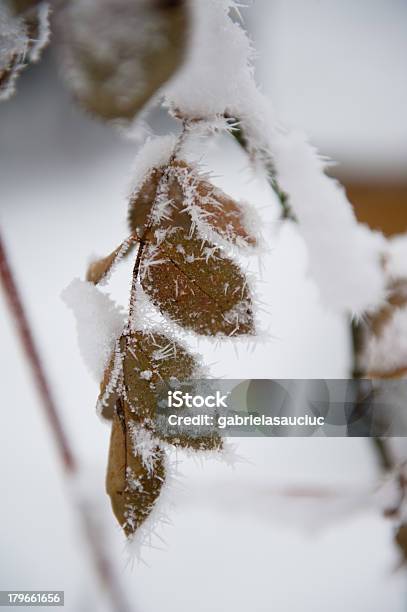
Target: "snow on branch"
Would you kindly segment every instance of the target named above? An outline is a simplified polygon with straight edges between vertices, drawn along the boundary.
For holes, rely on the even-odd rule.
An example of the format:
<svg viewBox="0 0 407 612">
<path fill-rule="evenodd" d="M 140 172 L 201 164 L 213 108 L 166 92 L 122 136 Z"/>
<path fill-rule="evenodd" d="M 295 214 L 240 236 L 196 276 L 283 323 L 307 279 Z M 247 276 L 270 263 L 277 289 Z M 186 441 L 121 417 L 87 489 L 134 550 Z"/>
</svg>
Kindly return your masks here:
<svg viewBox="0 0 407 612">
<path fill-rule="evenodd" d="M 174 80 L 166 89 L 166 103 L 174 113 L 190 118 L 230 116 L 239 120 L 243 128 L 250 153 L 257 160 L 271 159 L 275 179 L 288 196 L 290 205 L 299 223 L 299 229 L 308 247 L 310 270 L 319 287 L 322 299 L 332 309 L 359 315 L 381 303 L 385 296 L 385 283 L 381 256 L 385 246 L 385 238 L 357 222 L 351 205 L 342 187 L 325 174 L 326 163 L 303 135 L 283 129 L 278 123 L 270 103 L 260 91 L 254 81 L 253 48 L 238 20 L 230 18 L 238 13 L 237 4 L 230 0 L 194 0 L 193 5 L 194 28 L 189 59 Z"/>
</svg>

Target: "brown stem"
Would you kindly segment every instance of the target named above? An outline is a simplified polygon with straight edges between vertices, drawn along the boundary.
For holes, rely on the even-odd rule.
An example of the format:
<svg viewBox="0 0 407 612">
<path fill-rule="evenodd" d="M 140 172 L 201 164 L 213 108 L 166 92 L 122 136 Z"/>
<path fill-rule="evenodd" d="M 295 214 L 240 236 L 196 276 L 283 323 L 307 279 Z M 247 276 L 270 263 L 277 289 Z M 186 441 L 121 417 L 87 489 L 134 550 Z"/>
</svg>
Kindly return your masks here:
<svg viewBox="0 0 407 612">
<path fill-rule="evenodd" d="M 38 390 L 45 416 L 50 425 L 51 431 L 55 439 L 57 447 L 64 470 L 67 476 L 73 479 L 79 475 L 79 467 L 62 422 L 45 372 L 23 304 L 21 297 L 12 273 L 5 247 L 0 234 L 0 280 L 3 287 L 10 312 L 14 319 L 21 344 Z M 116 612 L 129 612 L 130 609 L 126 601 L 114 570 L 102 544 L 101 534 L 94 520 L 86 501 L 75 495 L 72 498 L 77 512 L 92 556 L 94 567 L 102 586 L 106 591 L 110 599 L 112 608 Z"/>
<path fill-rule="evenodd" d="M 358 379 L 366 376 L 361 359 L 364 343 L 364 334 L 362 324 L 354 319 L 350 323 L 350 328 L 352 343 L 352 350 L 353 362 L 351 375 L 353 379 Z M 380 463 L 381 468 L 385 471 L 390 471 L 396 467 L 396 463 L 394 459 L 388 443 L 386 439 L 377 437 L 370 438 Z"/>
</svg>

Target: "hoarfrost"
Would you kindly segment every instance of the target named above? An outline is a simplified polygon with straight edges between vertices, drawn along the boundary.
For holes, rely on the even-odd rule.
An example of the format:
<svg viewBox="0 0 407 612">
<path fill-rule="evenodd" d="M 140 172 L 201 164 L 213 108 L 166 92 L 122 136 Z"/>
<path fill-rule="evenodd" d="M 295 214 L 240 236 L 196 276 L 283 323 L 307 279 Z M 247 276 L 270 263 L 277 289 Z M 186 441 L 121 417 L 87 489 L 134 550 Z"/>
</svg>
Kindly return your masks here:
<svg viewBox="0 0 407 612">
<path fill-rule="evenodd" d="M 134 162 L 134 169 L 132 173 L 132 179 L 130 187 L 130 192 L 133 197 L 141 187 L 154 168 L 158 168 L 167 164 L 174 150 L 176 143 L 176 135 L 167 135 L 165 136 L 152 138 L 148 139 L 138 153 Z"/>
</svg>

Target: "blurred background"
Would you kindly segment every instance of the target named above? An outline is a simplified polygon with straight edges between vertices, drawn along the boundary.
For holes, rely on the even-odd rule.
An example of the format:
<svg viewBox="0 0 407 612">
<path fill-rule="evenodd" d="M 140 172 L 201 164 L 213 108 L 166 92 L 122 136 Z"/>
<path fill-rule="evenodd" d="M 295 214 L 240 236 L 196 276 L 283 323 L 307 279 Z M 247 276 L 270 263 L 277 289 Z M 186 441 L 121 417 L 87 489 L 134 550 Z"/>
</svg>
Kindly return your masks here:
<svg viewBox="0 0 407 612">
<path fill-rule="evenodd" d="M 84 115 L 72 102 L 61 81 L 52 52 L 47 49 L 43 61 L 23 73 L 16 96 L 0 106 L 0 222 L 14 268 L 62 413 L 63 421 L 82 463 L 84 486 L 95 504 L 93 510 L 135 611 L 294 611 L 398 612 L 407 608 L 407 577 L 404 571 L 394 572 L 398 562 L 391 525 L 368 509 L 328 524 L 324 529 L 307 529 L 302 506 L 286 509 L 269 497 L 276 486 L 288 485 L 366 488 L 380 476 L 380 466 L 368 441 L 360 439 L 234 439 L 241 461 L 233 468 L 213 458 L 199 462 L 178 452 L 179 472 L 174 503 L 169 509 L 170 525 L 158 525 L 156 538 L 142 550 L 143 562 L 129 562 L 120 530 L 114 520 L 104 488 L 109 429 L 93 412 L 99 386 L 86 369 L 78 350 L 74 318 L 59 297 L 73 277 L 82 277 L 91 254 L 108 254 L 126 235 L 126 198 L 138 144 Z M 386 232 L 407 231 L 407 86 L 405 62 L 407 55 L 407 6 L 404 0 L 308 0 L 256 0 L 242 12 L 258 53 L 257 77 L 283 123 L 303 129 L 322 152 L 339 162 L 334 171 L 345 183 L 361 218 L 378 225 L 387 220 Z M 58 457 L 2 295 L 0 299 L 0 373 L 2 418 L 0 429 L 0 590 L 65 590 L 65 608 L 70 611 L 105 610 L 61 475 Z M 346 378 L 350 367 L 350 343 L 347 321 L 322 309 L 315 284 L 307 276 L 307 252 L 294 226 L 278 227 L 278 206 L 267 186 L 251 174 L 247 161 L 231 139 L 220 138 L 204 151 L 204 164 L 216 174 L 216 183 L 231 195 L 251 201 L 261 214 L 270 251 L 262 259 L 258 287 L 259 298 L 268 305 L 257 317 L 266 334 L 251 353 L 242 342 L 239 347 L 186 338 L 191 347 L 201 353 L 215 375 L 233 378 Z M 125 306 L 129 287 L 129 271 L 124 264 L 111 290 Z M 154 132 L 165 133 L 175 128 L 162 112 L 154 111 L 149 120 Z M 245 499 L 254 489 L 258 492 L 248 504 Z M 248 264 L 258 271 L 257 260 Z"/>
</svg>

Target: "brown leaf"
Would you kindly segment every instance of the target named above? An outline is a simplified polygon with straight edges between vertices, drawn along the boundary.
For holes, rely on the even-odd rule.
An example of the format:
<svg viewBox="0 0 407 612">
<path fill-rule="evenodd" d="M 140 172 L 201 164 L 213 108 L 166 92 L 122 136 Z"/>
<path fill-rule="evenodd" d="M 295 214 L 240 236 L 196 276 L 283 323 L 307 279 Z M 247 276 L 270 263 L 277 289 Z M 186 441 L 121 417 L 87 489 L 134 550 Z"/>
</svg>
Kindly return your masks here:
<svg viewBox="0 0 407 612">
<path fill-rule="evenodd" d="M 121 352 L 122 370 L 121 375 L 117 376 L 117 354 L 113 357 L 105 373 L 101 395 L 110 387 L 106 408 L 112 410 L 112 428 L 106 482 L 106 490 L 110 497 L 113 511 L 117 519 L 127 536 L 131 536 L 149 515 L 160 492 L 165 476 L 164 453 L 160 446 L 160 441 L 184 448 L 191 448 L 197 450 L 219 450 L 222 446 L 222 441 L 216 433 L 201 436 L 173 435 L 161 436 L 155 425 L 156 412 L 158 399 L 157 387 L 176 380 L 183 381 L 193 377 L 197 370 L 197 364 L 194 358 L 182 347 L 161 334 L 147 334 L 140 332 L 133 332 L 122 336 L 118 344 Z M 147 450 L 142 452 L 143 444 L 139 448 L 140 438 L 147 440 Z"/>
<path fill-rule="evenodd" d="M 157 397 L 155 391 L 157 383 L 165 383 L 176 379 L 180 381 L 187 380 L 193 377 L 197 370 L 197 362 L 183 347 L 162 334 L 134 332 L 121 338 L 121 344 L 123 355 L 123 385 L 132 418 L 135 422 L 152 426 L 156 412 Z"/>
<path fill-rule="evenodd" d="M 244 227 L 237 224 L 236 207 L 207 183 L 197 181 L 192 169 L 183 162 L 175 161 L 165 168 L 155 169 L 130 201 L 129 222 L 131 230 L 148 243 L 144 250 L 141 262 L 141 281 L 142 287 L 162 313 L 177 321 L 182 326 L 204 335 L 235 335 L 250 334 L 254 332 L 251 298 L 244 276 L 238 267 L 211 244 L 202 240 L 197 231 L 193 229 L 193 224 L 185 203 L 188 201 L 202 210 L 207 205 L 209 218 L 222 219 L 222 205 L 229 206 L 229 215 L 225 211 L 225 219 L 216 229 L 230 238 L 231 218 L 235 220 L 236 232 Z M 152 208 L 157 202 L 158 195 L 166 205 L 162 219 L 157 219 Z M 220 196 L 215 202 L 213 194 Z M 217 214 L 210 214 L 209 207 Z"/>
<path fill-rule="evenodd" d="M 106 480 L 106 489 L 111 501 L 113 511 L 119 523 L 128 537 L 134 534 L 137 529 L 149 515 L 160 493 L 165 478 L 164 453 L 158 446 L 153 450 L 153 456 L 149 465 L 145 464 L 141 455 L 134 452 L 131 430 L 127 426 L 121 402 L 119 400 L 113 420 Z"/>
<path fill-rule="evenodd" d="M 218 435 L 206 435 L 191 437 L 182 435 L 168 436 L 162 436 L 155 424 L 157 404 L 166 389 L 171 389 L 170 385 L 177 381 L 184 383 L 194 378 L 199 373 L 197 361 L 179 344 L 160 334 L 144 334 L 140 332 L 134 332 L 129 336 L 123 337 L 122 342 L 124 355 L 123 364 L 123 389 L 127 399 L 128 415 L 132 421 L 147 428 L 158 438 L 173 445 L 186 448 L 193 448 L 197 450 L 212 450 L 221 448 L 221 441 Z"/>
<path fill-rule="evenodd" d="M 249 233 L 245 225 L 244 211 L 240 205 L 218 188 L 213 185 L 208 181 L 200 179 L 196 186 L 198 196 L 195 204 L 205 213 L 205 221 L 209 225 L 224 238 L 235 244 L 239 239 L 251 246 L 255 246 L 257 242 L 255 237 Z"/>
<path fill-rule="evenodd" d="M 106 278 L 111 273 L 112 269 L 120 260 L 128 255 L 133 249 L 137 241 L 132 235 L 127 240 L 122 243 L 109 255 L 93 262 L 89 265 L 86 276 L 86 280 L 96 285 Z"/>
<path fill-rule="evenodd" d="M 186 1 L 168 2 L 152 2 L 148 0 L 107 0 L 102 3 L 76 0 L 60 11 L 57 21 L 62 46 L 61 50 L 69 83 L 77 100 L 87 110 L 105 120 L 122 119 L 131 120 L 179 67 L 184 58 L 188 35 L 189 14 Z"/>
<path fill-rule="evenodd" d="M 186 328 L 203 335 L 241 335 L 254 333 L 251 296 L 244 276 L 238 267 L 220 251 L 214 250 L 212 245 L 201 240 L 195 232 L 190 238 L 181 228 L 167 233 L 165 239 L 158 245 L 151 245 L 142 261 L 144 266 L 141 272 L 141 283 L 144 290 L 161 312 Z"/>
<path fill-rule="evenodd" d="M 208 181 L 204 179 L 189 165 L 185 161 L 175 160 L 168 168 L 161 167 L 153 170 L 138 190 L 130 198 L 128 219 L 131 232 L 141 237 L 151 221 L 150 212 L 156 198 L 158 187 L 166 172 L 168 198 L 171 202 L 172 215 L 171 222 L 164 220 L 161 226 L 178 225 L 183 217 L 178 215 L 184 208 L 188 197 L 197 214 L 208 225 L 223 238 L 232 243 L 245 243 L 250 246 L 255 246 L 257 242 L 255 237 L 246 229 L 243 207 Z"/>
<path fill-rule="evenodd" d="M 176 446 L 200 450 L 219 449 L 222 445 L 218 435 L 207 435 L 188 437 L 183 435 L 163 436 L 156 426 L 156 412 L 157 404 L 164 391 L 177 381 L 184 382 L 194 379 L 199 372 L 196 360 L 179 344 L 160 334 L 134 332 L 122 336 L 119 342 L 122 357 L 117 354 L 113 356 L 105 372 L 98 401 L 99 410 L 105 418 L 111 419 L 117 402 L 120 397 L 126 409 L 126 418 L 136 425 L 145 427 L 158 438 Z M 119 376 L 117 372 L 122 368 Z"/>
</svg>

